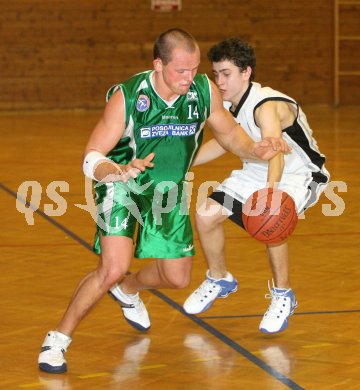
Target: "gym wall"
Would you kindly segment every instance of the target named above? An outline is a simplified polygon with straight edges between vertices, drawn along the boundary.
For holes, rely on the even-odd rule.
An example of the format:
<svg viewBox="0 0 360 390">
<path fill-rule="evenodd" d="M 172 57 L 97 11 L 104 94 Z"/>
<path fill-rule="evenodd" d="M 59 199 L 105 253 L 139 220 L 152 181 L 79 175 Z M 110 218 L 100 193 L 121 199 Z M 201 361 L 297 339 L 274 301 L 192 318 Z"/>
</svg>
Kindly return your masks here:
<svg viewBox="0 0 360 390">
<path fill-rule="evenodd" d="M 334 0 L 304 0 L 300 1 L 268 0 L 182 0 L 182 11 L 167 13 L 158 13 L 150 10 L 150 0 L 10 0 L 0 0 L 0 110 L 20 110 L 90 108 L 103 108 L 105 92 L 112 85 L 135 73 L 152 67 L 152 49 L 154 40 L 160 32 L 172 27 L 180 27 L 189 31 L 198 39 L 202 54 L 201 72 L 212 74 L 206 56 L 209 47 L 224 38 L 237 35 L 249 41 L 256 48 L 257 60 L 256 81 L 280 90 L 296 99 L 303 104 L 333 104 L 334 89 Z M 341 77 L 341 102 L 345 104 L 359 103 L 360 97 L 360 77 Z M 360 68 L 359 51 L 349 42 L 341 50 L 342 66 L 352 67 L 354 60 Z M 356 26 L 356 20 L 349 11 L 348 16 Z"/>
</svg>

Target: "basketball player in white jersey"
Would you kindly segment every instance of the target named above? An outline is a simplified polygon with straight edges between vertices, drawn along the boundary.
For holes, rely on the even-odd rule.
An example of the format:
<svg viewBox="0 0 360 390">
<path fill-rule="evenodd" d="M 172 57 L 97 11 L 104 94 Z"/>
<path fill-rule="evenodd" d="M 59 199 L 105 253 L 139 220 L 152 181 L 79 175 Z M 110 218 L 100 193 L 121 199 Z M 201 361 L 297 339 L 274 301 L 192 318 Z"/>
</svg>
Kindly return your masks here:
<svg viewBox="0 0 360 390">
<path fill-rule="evenodd" d="M 288 193 L 294 199 L 299 215 L 316 203 L 329 180 L 329 174 L 324 165 L 325 156 L 320 153 L 305 115 L 297 103 L 291 98 L 277 91 L 254 82 L 256 59 L 254 51 L 251 46 L 237 38 L 229 38 L 210 48 L 208 57 L 211 62 L 216 83 L 222 94 L 224 105 L 255 142 L 265 137 L 283 137 L 292 148 L 291 152 L 285 155 L 281 153 L 267 162 L 244 159 L 242 169 L 233 171 L 230 176 L 210 195 L 205 204 L 197 211 L 196 218 L 198 233 L 210 269 L 206 272 L 206 280 L 188 298 L 184 304 L 184 310 L 190 314 L 200 313 L 210 308 L 216 298 L 224 298 L 237 290 L 237 281 L 226 269 L 224 253 L 224 235 L 223 222 L 228 218 L 242 227 L 241 213 L 243 205 L 252 193 L 264 187 L 278 188 Z M 277 333 L 287 328 L 289 316 L 294 312 L 297 302 L 289 283 L 288 268 L 288 244 L 286 240 L 278 244 L 267 244 L 266 249 L 273 275 L 273 285 L 269 286 L 271 303 L 258 328 L 265 333 Z M 225 150 L 214 139 L 202 146 L 193 165 L 203 164 L 224 154 Z M 217 211 L 211 213 L 203 211 L 215 206 Z"/>
</svg>

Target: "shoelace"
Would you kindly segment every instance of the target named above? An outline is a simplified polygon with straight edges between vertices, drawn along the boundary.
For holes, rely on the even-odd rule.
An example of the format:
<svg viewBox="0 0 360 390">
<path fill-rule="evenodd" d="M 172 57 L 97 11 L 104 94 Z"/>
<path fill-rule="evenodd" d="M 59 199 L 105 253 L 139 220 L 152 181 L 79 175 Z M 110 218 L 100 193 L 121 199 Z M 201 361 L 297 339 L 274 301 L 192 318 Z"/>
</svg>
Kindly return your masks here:
<svg viewBox="0 0 360 390">
<path fill-rule="evenodd" d="M 144 313 L 146 309 L 145 306 L 141 300 L 139 299 L 138 301 L 134 303 L 134 307 L 136 311 L 140 313 Z"/>
<path fill-rule="evenodd" d="M 125 302 L 121 300 L 118 298 L 116 298 L 120 304 L 122 306 L 120 307 L 131 309 L 133 308 L 137 310 L 144 307 L 143 303 L 139 296 L 139 294 L 135 294 L 134 296 L 127 294 L 126 293 L 128 302 Z"/>
<path fill-rule="evenodd" d="M 283 293 L 279 293 L 275 291 L 275 288 L 273 280 L 272 283 L 272 288 L 270 285 L 270 281 L 268 281 L 268 289 L 269 287 L 270 294 L 265 294 L 265 298 L 267 299 L 271 299 L 272 300 L 270 305 L 266 313 L 267 316 L 270 316 L 274 318 L 278 317 L 280 315 L 284 315 L 284 304 L 287 300 L 291 300 L 291 298 L 286 296 L 287 291 L 289 290 L 285 290 Z M 285 313 L 286 316 L 289 313 Z"/>
<path fill-rule="evenodd" d="M 121 303 L 121 307 L 124 309 L 132 309 L 136 311 L 140 316 L 146 313 L 146 308 L 141 299 L 138 299 L 137 301 L 130 304 L 127 304 Z"/>
<path fill-rule="evenodd" d="M 207 298 L 207 294 L 209 294 L 213 292 L 213 290 L 217 292 L 218 292 L 221 290 L 221 286 L 220 286 L 215 283 L 213 283 L 207 279 L 207 280 L 204 281 L 198 289 L 197 292 L 200 295 L 205 298 Z"/>
<path fill-rule="evenodd" d="M 60 352 L 63 356 L 67 349 L 65 345 L 58 343 L 54 343 L 54 344 L 50 346 L 49 350 L 50 354 L 55 355 L 59 354 Z"/>
<path fill-rule="evenodd" d="M 54 349 L 53 346 L 49 351 L 52 356 L 60 357 L 60 358 L 64 357 L 64 355 L 66 351 L 64 348 L 58 348 Z"/>
</svg>

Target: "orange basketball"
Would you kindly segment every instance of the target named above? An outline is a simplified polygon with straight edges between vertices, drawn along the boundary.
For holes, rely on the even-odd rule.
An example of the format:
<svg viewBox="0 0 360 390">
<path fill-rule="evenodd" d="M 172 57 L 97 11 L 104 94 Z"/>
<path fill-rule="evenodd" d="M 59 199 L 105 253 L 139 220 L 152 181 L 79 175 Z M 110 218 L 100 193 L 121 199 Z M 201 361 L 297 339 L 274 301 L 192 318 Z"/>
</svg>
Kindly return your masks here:
<svg viewBox="0 0 360 390">
<path fill-rule="evenodd" d="M 268 188 L 264 188 L 253 193 L 246 202 L 243 208 L 242 215 L 242 219 L 246 230 L 249 234 L 260 242 L 273 244 L 278 243 L 286 239 L 294 231 L 298 218 L 295 204 L 292 198 L 285 192 L 278 189 Z"/>
</svg>

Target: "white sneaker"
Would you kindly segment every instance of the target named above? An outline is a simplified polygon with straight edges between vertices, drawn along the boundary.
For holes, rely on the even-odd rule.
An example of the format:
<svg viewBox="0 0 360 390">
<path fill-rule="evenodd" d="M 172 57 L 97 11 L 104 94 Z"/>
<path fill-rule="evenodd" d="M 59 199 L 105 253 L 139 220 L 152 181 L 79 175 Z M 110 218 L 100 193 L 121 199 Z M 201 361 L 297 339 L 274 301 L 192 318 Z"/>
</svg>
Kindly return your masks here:
<svg viewBox="0 0 360 390">
<path fill-rule="evenodd" d="M 51 373 L 62 373 L 67 371 L 67 364 L 64 358 L 64 353 L 66 352 L 69 345 L 72 341 L 70 337 L 62 333 L 55 331 L 49 331 L 42 345 L 41 351 L 38 360 L 39 368 L 43 371 Z"/>
<path fill-rule="evenodd" d="M 118 302 L 122 310 L 124 316 L 128 323 L 137 329 L 144 332 L 148 330 L 151 325 L 148 313 L 146 308 L 138 293 L 136 294 L 125 294 L 121 289 L 120 285 L 116 285 L 108 291 L 109 295 Z"/>
<path fill-rule="evenodd" d="M 264 333 L 276 333 L 285 330 L 288 326 L 288 319 L 293 313 L 298 304 L 295 298 L 294 292 L 290 289 L 281 289 L 274 286 L 270 289 L 270 282 L 268 283 L 270 294 L 265 294 L 265 298 L 271 299 L 271 303 L 267 311 L 264 315 L 262 320 L 259 326 L 259 330 Z"/>
<path fill-rule="evenodd" d="M 217 279 L 210 277 L 208 269 L 206 276 L 206 280 L 188 297 L 183 306 L 186 313 L 191 314 L 198 314 L 207 310 L 211 307 L 216 298 L 225 298 L 231 293 L 237 291 L 237 280 L 228 272 L 225 278 Z"/>
</svg>

